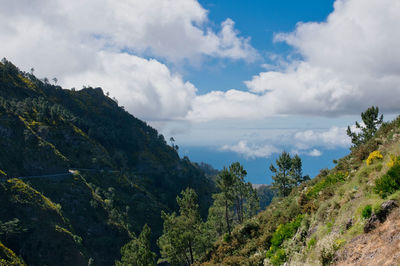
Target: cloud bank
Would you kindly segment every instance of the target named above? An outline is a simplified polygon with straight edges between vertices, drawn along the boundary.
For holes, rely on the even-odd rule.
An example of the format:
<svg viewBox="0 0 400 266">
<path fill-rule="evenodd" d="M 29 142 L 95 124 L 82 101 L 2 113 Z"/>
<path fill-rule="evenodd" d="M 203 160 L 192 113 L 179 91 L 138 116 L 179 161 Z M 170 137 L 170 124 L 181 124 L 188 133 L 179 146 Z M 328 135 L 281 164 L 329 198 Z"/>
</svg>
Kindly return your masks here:
<svg viewBox="0 0 400 266">
<path fill-rule="evenodd" d="M 351 141 L 346 132 L 346 128 L 334 126 L 325 130 L 305 130 L 287 134 L 282 134 L 282 136 L 274 140 L 255 141 L 241 140 L 236 144 L 230 145 L 225 145 L 220 148 L 221 151 L 230 151 L 238 154 L 247 159 L 265 158 L 269 158 L 271 155 L 279 153 L 287 148 L 291 148 L 289 153 L 316 157 L 323 155 L 322 149 L 327 150 L 350 147 Z"/>
<path fill-rule="evenodd" d="M 194 102 L 194 107 L 188 117 L 193 120 L 223 119 L 227 117 L 248 118 L 256 118 L 280 115 L 290 115 L 294 114 L 328 116 L 344 114 L 358 114 L 371 105 L 379 105 L 384 112 L 396 112 L 400 110 L 398 102 L 400 95 L 400 34 L 398 27 L 400 23 L 400 2 L 389 0 L 337 0 L 334 5 L 334 11 L 330 14 L 325 22 L 298 23 L 294 32 L 288 33 L 280 33 L 275 35 L 275 42 L 284 42 L 293 47 L 299 59 L 286 62 L 280 70 L 261 72 L 245 83 L 249 91 L 232 90 L 225 92 L 217 91 L 198 96 Z M 227 111 L 229 105 L 234 107 Z"/>
<path fill-rule="evenodd" d="M 33 1 L 29 0 L 14 1 L 0 0 L 0 55 L 6 57 L 24 70 L 34 67 L 38 76 L 57 77 L 61 85 L 80 88 L 84 85 L 103 87 L 133 114 L 143 119 L 150 120 L 181 119 L 188 113 L 196 96 L 196 88 L 189 82 L 184 81 L 181 75 L 170 71 L 166 63 L 174 64 L 208 57 L 252 61 L 257 56 L 257 52 L 250 44 L 249 38 L 241 37 L 234 26 L 234 22 L 229 18 L 222 22 L 218 30 L 212 29 L 207 12 L 196 0 L 123 0 L 119 1 L 105 0 L 70 1 L 56 0 Z"/>
<path fill-rule="evenodd" d="M 248 142 L 244 140 L 243 140 L 236 143 L 238 144 L 232 145 L 225 145 L 219 150 L 224 151 L 229 151 L 234 152 L 248 159 L 262 158 L 266 158 L 270 157 L 273 153 L 279 153 L 280 151 L 279 149 L 272 145 L 266 144 L 267 145 L 262 145 L 248 144 Z"/>
<path fill-rule="evenodd" d="M 14 1 L 0 0 L 0 53 L 25 70 L 35 67 L 37 76 L 57 77 L 61 85 L 79 88 L 83 85 L 101 86 L 113 96 L 133 114 L 143 119 L 152 121 L 185 120 L 193 122 L 229 119 L 259 119 L 283 115 L 330 116 L 344 114 L 358 114 L 371 105 L 379 105 L 384 112 L 398 112 L 400 93 L 400 33 L 400 2 L 391 0 L 336 0 L 333 11 L 324 22 L 299 23 L 293 32 L 275 34 L 275 42 L 284 42 L 291 46 L 299 59 L 277 64 L 273 71 L 265 71 L 257 74 L 245 82 L 247 90 L 214 91 L 206 94 L 199 94 L 193 84 L 185 80 L 180 74 L 170 70 L 168 66 L 208 57 L 224 59 L 253 61 L 259 54 L 250 44 L 249 38 L 241 36 L 234 26 L 234 21 L 228 18 L 215 29 L 208 17 L 208 12 L 195 0 L 144 0 L 128 1 L 96 0 L 78 1 L 47 0 L 37 1 L 26 0 Z"/>
</svg>

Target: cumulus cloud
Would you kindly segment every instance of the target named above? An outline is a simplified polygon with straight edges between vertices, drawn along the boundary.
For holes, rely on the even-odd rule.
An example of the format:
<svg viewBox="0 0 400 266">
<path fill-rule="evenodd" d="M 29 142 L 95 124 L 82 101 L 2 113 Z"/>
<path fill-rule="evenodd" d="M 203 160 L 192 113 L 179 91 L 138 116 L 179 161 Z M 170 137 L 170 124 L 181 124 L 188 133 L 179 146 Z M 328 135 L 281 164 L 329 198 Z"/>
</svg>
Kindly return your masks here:
<svg viewBox="0 0 400 266">
<path fill-rule="evenodd" d="M 173 63 L 206 57 L 253 60 L 257 54 L 256 50 L 251 46 L 249 38 L 242 37 L 236 29 L 232 20 L 227 18 L 216 30 L 211 28 L 207 12 L 196 0 L 123 0 L 119 1 L 105 0 L 70 1 L 54 0 L 32 1 L 28 0 L 14 1 L 0 0 L 0 54 L 6 57 L 24 70 L 34 67 L 37 76 L 57 77 L 61 85 L 79 87 L 83 85 L 101 86 L 113 96 L 132 113 L 143 119 L 179 119 L 186 116 L 196 95 L 196 89 L 190 82 L 186 82 L 179 74 L 171 72 L 162 60 Z M 158 59 L 144 59 L 150 56 Z"/>
<path fill-rule="evenodd" d="M 334 126 L 327 130 L 311 130 L 301 131 L 294 134 L 294 139 L 297 143 L 296 142 L 297 147 L 305 149 L 310 146 L 322 146 L 326 148 L 346 148 L 350 146 L 351 142 L 350 138 L 346 135 L 346 128 L 338 127 Z"/>
<path fill-rule="evenodd" d="M 323 115 L 327 116 L 345 114 L 358 114 L 371 105 L 379 105 L 384 112 L 399 112 L 398 99 L 400 95 L 400 32 L 398 28 L 400 21 L 400 2 L 389 0 L 336 0 L 333 11 L 324 22 L 298 23 L 294 32 L 276 34 L 275 38 L 276 42 L 285 42 L 295 49 L 301 59 L 290 61 L 282 65 L 282 69 L 262 72 L 245 82 L 248 91 L 213 92 L 199 97 L 189 117 L 200 120 L 215 119 L 222 119 L 227 116 L 232 117 L 257 118 L 285 114 Z M 235 107 L 228 115 L 225 108 L 231 101 Z M 233 95 L 241 95 L 240 100 L 230 97 Z M 212 113 L 208 112 L 208 108 L 213 109 Z"/>
<path fill-rule="evenodd" d="M 248 159 L 263 158 L 267 158 L 273 154 L 274 153 L 279 153 L 280 151 L 279 149 L 272 145 L 266 144 L 262 145 L 250 144 L 246 141 L 242 140 L 237 143 L 238 144 L 230 145 L 225 145 L 219 150 L 226 151 L 231 151 L 243 156 L 244 157 Z"/>
<path fill-rule="evenodd" d="M 81 84 L 95 85 L 107 89 L 112 89 L 112 95 L 119 99 L 122 104 L 137 116 L 152 120 L 167 120 L 171 118 L 179 119 L 183 117 L 191 107 L 191 102 L 196 93 L 196 88 L 189 82 L 184 82 L 179 74 L 173 74 L 166 66 L 155 60 L 147 60 L 133 55 L 125 54 L 115 54 L 104 52 L 98 54 L 99 60 L 99 64 L 91 67 L 88 71 L 69 76 L 62 81 L 69 87 L 79 86 Z"/>
<path fill-rule="evenodd" d="M 315 149 L 311 150 L 308 154 L 310 156 L 314 157 L 318 157 L 322 155 L 322 152 L 317 149 Z"/>
</svg>

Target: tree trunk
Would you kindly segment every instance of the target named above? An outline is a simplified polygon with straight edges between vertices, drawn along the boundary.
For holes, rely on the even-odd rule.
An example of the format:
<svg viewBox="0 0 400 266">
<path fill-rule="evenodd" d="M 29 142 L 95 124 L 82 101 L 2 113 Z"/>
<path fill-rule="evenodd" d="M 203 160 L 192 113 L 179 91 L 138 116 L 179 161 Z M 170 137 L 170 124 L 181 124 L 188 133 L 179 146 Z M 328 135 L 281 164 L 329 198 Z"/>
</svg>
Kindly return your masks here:
<svg viewBox="0 0 400 266">
<path fill-rule="evenodd" d="M 194 262 L 194 258 L 193 255 L 192 244 L 190 240 L 189 242 L 189 248 L 190 254 L 191 264 L 195 263 Z"/>
<path fill-rule="evenodd" d="M 227 227 L 229 235 L 231 234 L 231 231 L 229 219 L 228 208 L 228 203 L 226 199 L 225 204 L 225 217 L 227 225 Z"/>
<path fill-rule="evenodd" d="M 240 215 L 240 201 L 239 197 L 237 198 L 236 199 L 236 209 L 238 222 L 241 223 L 240 220 L 241 220 Z"/>
</svg>

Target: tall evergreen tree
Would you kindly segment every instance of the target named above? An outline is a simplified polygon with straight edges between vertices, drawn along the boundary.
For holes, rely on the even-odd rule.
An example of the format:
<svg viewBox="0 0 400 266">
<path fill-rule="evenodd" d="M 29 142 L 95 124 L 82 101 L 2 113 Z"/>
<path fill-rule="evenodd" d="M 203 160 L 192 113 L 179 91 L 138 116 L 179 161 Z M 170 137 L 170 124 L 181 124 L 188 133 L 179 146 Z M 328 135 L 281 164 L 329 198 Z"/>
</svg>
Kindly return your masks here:
<svg viewBox="0 0 400 266">
<path fill-rule="evenodd" d="M 155 265 L 156 254 L 151 251 L 150 245 L 150 241 L 151 229 L 146 223 L 143 227 L 142 231 L 138 237 L 133 239 L 121 248 L 121 261 L 118 261 L 114 264 L 117 266 L 150 266 Z"/>
<path fill-rule="evenodd" d="M 235 210 L 237 218 L 238 223 L 242 223 L 244 218 L 244 203 L 249 191 L 244 179 L 247 174 L 246 170 L 244 168 L 239 162 L 235 162 L 235 163 L 230 164 L 229 171 L 234 179 L 233 195 L 234 199 Z"/>
<path fill-rule="evenodd" d="M 273 187 L 278 190 L 279 194 L 282 196 L 287 196 L 291 191 L 293 187 L 298 185 L 303 182 L 310 179 L 308 175 L 303 177 L 302 172 L 302 164 L 301 159 L 297 154 L 292 158 L 288 152 L 284 151 L 278 158 L 276 161 L 277 169 L 272 163 L 270 166 L 270 171 L 274 173 L 272 177 L 273 181 Z"/>
<path fill-rule="evenodd" d="M 224 210 L 225 221 L 227 226 L 228 234 L 231 234 L 231 225 L 230 208 L 232 205 L 235 198 L 234 196 L 234 192 L 233 187 L 235 183 L 235 181 L 234 177 L 230 171 L 228 169 L 224 168 L 217 177 L 216 184 L 220 191 L 222 196 L 222 200 L 224 204 L 225 212 Z"/>
<path fill-rule="evenodd" d="M 350 126 L 348 126 L 347 131 L 347 135 L 350 137 L 353 144 L 356 147 L 366 142 L 373 137 L 378 129 L 379 125 L 381 125 L 383 121 L 383 115 L 379 115 L 379 108 L 372 106 L 365 111 L 361 113 L 361 117 L 364 125 L 360 125 L 356 120 L 355 124 L 357 129 L 361 131 L 359 133 L 351 131 Z"/>
<path fill-rule="evenodd" d="M 247 173 L 243 166 L 240 163 L 237 162 L 230 164 L 229 168 L 224 168 L 217 177 L 216 184 L 221 193 L 213 194 L 214 202 L 209 211 L 208 223 L 214 223 L 214 227 L 218 228 L 218 235 L 223 227 L 228 234 L 231 234 L 232 228 L 234 223 L 238 224 L 242 223 L 244 219 L 252 217 L 258 211 L 259 205 L 259 201 L 256 190 L 252 186 L 250 182 L 246 182 L 245 179 Z M 223 224 L 219 219 L 221 219 L 217 216 L 223 213 L 224 220 Z"/>
<path fill-rule="evenodd" d="M 163 235 L 158 240 L 158 244 L 161 250 L 161 255 L 164 260 L 173 265 L 180 265 L 184 264 L 191 265 L 198 259 L 210 244 L 206 242 L 209 240 L 202 237 L 204 226 L 199 213 L 196 192 L 192 189 L 188 188 L 181 192 L 181 197 L 177 196 L 177 202 L 180 208 L 178 217 L 176 213 L 168 214 L 162 211 L 162 217 L 164 221 Z"/>
<path fill-rule="evenodd" d="M 272 176 L 273 182 L 273 186 L 279 191 L 280 195 L 285 196 L 287 196 L 290 192 L 293 186 L 294 182 L 290 174 L 290 172 L 292 168 L 292 160 L 290 156 L 290 154 L 285 151 L 279 156 L 279 157 L 276 161 L 276 163 L 278 168 L 277 170 L 273 164 L 270 165 L 270 170 L 276 175 Z"/>
</svg>

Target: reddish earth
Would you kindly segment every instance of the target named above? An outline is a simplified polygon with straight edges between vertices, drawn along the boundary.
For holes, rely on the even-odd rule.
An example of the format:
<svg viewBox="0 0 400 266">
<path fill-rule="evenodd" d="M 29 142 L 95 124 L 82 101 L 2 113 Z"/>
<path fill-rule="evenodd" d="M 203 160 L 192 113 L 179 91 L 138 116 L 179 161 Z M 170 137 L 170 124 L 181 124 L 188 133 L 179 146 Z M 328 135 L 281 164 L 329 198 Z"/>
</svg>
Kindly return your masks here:
<svg viewBox="0 0 400 266">
<path fill-rule="evenodd" d="M 356 237 L 349 242 L 337 255 L 333 265 L 343 266 L 341 265 L 383 266 L 383 265 L 387 266 L 391 265 L 396 266 L 400 265 L 400 208 L 394 209 L 385 222 L 377 226 L 377 228 L 368 233 Z"/>
</svg>

